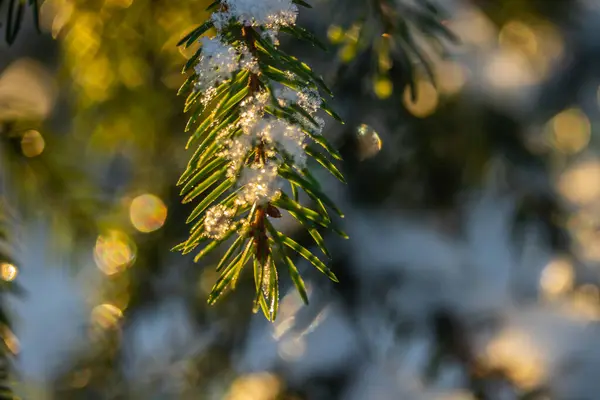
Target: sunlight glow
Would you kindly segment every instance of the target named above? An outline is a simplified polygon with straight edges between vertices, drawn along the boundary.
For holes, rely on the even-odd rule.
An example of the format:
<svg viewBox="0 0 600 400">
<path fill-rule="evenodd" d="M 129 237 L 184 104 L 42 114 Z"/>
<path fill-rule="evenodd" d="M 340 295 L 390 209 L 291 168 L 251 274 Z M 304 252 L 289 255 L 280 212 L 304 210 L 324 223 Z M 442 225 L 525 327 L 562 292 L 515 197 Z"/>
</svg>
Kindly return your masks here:
<svg viewBox="0 0 600 400">
<path fill-rule="evenodd" d="M 94 251 L 94 259 L 99 269 L 103 271 L 107 275 L 113 275 L 123 271 L 131 265 L 135 259 L 136 253 L 134 246 L 127 235 L 122 232 L 115 230 L 111 230 L 106 234 L 98 237 Z"/>
<path fill-rule="evenodd" d="M 388 78 L 384 76 L 380 76 L 375 79 L 373 83 L 373 89 L 376 95 L 380 99 L 385 99 L 390 97 L 393 92 L 393 85 L 392 81 Z"/>
<path fill-rule="evenodd" d="M 371 158 L 378 154 L 382 148 L 382 141 L 377 132 L 370 126 L 366 124 L 362 124 L 357 128 L 358 152 L 358 156 L 361 161 Z"/>
<path fill-rule="evenodd" d="M 563 40 L 556 27 L 545 21 L 525 21 L 510 20 L 502 27 L 498 36 L 499 49 L 489 60 L 486 70 L 487 79 L 495 87 L 509 89 L 538 84 L 547 78 L 552 68 L 563 57 Z"/>
<path fill-rule="evenodd" d="M 332 44 L 338 44 L 342 42 L 344 38 L 344 29 L 337 25 L 330 25 L 327 31 L 327 36 L 329 40 Z"/>
<path fill-rule="evenodd" d="M 19 353 L 21 346 L 20 342 L 13 332 L 6 326 L 2 327 L 1 335 L 2 339 L 7 347 L 11 353 L 15 355 Z"/>
<path fill-rule="evenodd" d="M 279 343 L 278 348 L 278 353 L 281 358 L 287 361 L 291 361 L 298 360 L 306 351 L 306 343 L 304 338 L 301 336 L 299 337 L 290 337 L 283 340 Z"/>
<path fill-rule="evenodd" d="M 130 219 L 133 226 L 139 231 L 145 233 L 153 232 L 161 228 L 164 224 L 167 217 L 167 208 L 160 198 L 151 194 L 145 194 L 135 198 L 131 203 L 130 208 Z"/>
<path fill-rule="evenodd" d="M 257 373 L 238 377 L 233 383 L 228 394 L 225 397 L 226 400 L 275 400 L 282 390 L 282 385 L 280 380 L 275 375 L 268 373 Z"/>
<path fill-rule="evenodd" d="M 585 284 L 578 288 L 571 297 L 568 306 L 568 310 L 571 315 L 577 318 L 587 321 L 596 321 L 600 320 L 600 295 L 599 290 L 596 286 L 589 284 Z"/>
<path fill-rule="evenodd" d="M 538 39 L 533 29 L 528 25 L 520 21 L 513 20 L 506 23 L 502 28 L 499 34 L 498 42 L 501 47 L 506 48 L 517 49 L 528 55 L 536 55 L 539 49 Z"/>
<path fill-rule="evenodd" d="M 536 386 L 545 376 L 544 366 L 540 350 L 536 346 L 535 340 L 525 332 L 514 329 L 508 329 L 502 333 L 489 344 L 486 350 L 487 361 L 493 368 L 503 368 L 511 380 L 523 389 L 530 389 Z"/>
<path fill-rule="evenodd" d="M 591 135 L 591 124 L 587 116 L 580 109 L 572 108 L 561 112 L 549 121 L 548 128 L 552 136 L 552 143 L 555 148 L 560 151 L 567 154 L 574 154 L 584 149 L 589 143 Z"/>
<path fill-rule="evenodd" d="M 543 293 L 546 297 L 553 298 L 564 294 L 568 291 L 572 289 L 574 281 L 574 273 L 572 264 L 567 259 L 555 259 L 546 266 L 542 273 L 540 281 L 540 287 Z"/>
<path fill-rule="evenodd" d="M 415 102 L 412 101 L 411 95 L 412 93 L 409 85 L 407 86 L 404 92 L 403 104 L 410 113 L 416 117 L 421 118 L 427 117 L 434 113 L 437 108 L 439 101 L 439 95 L 432 83 L 426 80 L 418 80 L 416 84 L 417 98 Z"/>
<path fill-rule="evenodd" d="M 465 66 L 457 62 L 449 61 L 442 61 L 436 65 L 436 76 L 438 87 L 441 93 L 448 95 L 453 95 L 461 91 L 467 80 L 467 70 Z"/>
<path fill-rule="evenodd" d="M 17 277 L 18 273 L 18 268 L 14 265 L 10 263 L 5 262 L 0 265 L 1 276 L 3 280 L 9 282 L 13 281 Z"/>
<path fill-rule="evenodd" d="M 38 131 L 34 130 L 27 130 L 23 135 L 21 139 L 21 148 L 23 155 L 29 158 L 35 157 L 41 155 L 45 148 L 45 141 L 42 135 Z"/>
<path fill-rule="evenodd" d="M 559 178 L 557 184 L 559 193 L 567 200 L 576 205 L 582 206 L 589 205 L 600 198 L 600 163 L 596 160 L 577 163 L 565 171 Z"/>
<path fill-rule="evenodd" d="M 96 306 L 92 311 L 91 316 L 91 320 L 93 324 L 100 327 L 104 329 L 108 329 L 116 327 L 123 315 L 121 310 L 117 307 L 111 304 L 106 303 Z"/>
</svg>

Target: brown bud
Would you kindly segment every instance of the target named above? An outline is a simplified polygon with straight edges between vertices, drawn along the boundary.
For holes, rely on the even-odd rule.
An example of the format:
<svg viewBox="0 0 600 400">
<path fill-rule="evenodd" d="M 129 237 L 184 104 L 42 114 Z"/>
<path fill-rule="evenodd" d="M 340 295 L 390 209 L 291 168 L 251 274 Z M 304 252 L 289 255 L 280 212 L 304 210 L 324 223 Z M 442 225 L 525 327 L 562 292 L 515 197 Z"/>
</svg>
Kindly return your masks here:
<svg viewBox="0 0 600 400">
<path fill-rule="evenodd" d="M 271 217 L 274 218 L 281 218 L 281 213 L 278 208 L 270 204 L 269 203 L 266 210 L 266 214 Z"/>
</svg>

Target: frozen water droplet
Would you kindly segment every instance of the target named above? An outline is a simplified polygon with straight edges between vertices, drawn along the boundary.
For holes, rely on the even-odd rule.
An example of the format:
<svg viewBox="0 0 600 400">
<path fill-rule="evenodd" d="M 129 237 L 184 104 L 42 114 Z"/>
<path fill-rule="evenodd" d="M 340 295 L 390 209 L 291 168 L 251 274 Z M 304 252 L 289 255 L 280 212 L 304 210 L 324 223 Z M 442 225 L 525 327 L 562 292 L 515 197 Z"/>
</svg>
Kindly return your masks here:
<svg viewBox="0 0 600 400">
<path fill-rule="evenodd" d="M 382 146 L 382 141 L 379 136 L 377 132 L 370 126 L 365 124 L 361 124 L 357 129 L 359 160 L 365 160 L 374 156 L 381 150 Z"/>
</svg>

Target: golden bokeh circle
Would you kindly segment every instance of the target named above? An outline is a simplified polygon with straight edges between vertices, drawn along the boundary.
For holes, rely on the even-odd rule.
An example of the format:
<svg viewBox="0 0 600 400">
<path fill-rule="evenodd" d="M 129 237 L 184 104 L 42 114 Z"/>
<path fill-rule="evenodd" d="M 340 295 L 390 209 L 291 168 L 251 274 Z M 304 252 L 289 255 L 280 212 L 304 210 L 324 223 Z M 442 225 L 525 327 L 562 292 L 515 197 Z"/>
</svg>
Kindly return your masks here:
<svg viewBox="0 0 600 400">
<path fill-rule="evenodd" d="M 1 276 L 3 280 L 9 282 L 13 281 L 17 277 L 18 273 L 18 268 L 14 265 L 10 263 L 5 262 L 1 264 L 0 265 Z"/>
<path fill-rule="evenodd" d="M 41 155 L 45 148 L 45 141 L 42 135 L 38 131 L 34 130 L 28 130 L 22 135 L 21 140 L 21 148 L 23 155 L 29 158 L 35 157 Z"/>
<path fill-rule="evenodd" d="M 105 329 L 116 327 L 123 315 L 122 310 L 117 307 L 113 305 L 108 303 L 104 303 L 97 306 L 92 310 L 91 316 L 91 320 L 93 324 L 102 328 Z"/>
<path fill-rule="evenodd" d="M 150 194 L 144 194 L 134 198 L 130 205 L 130 220 L 133 226 L 140 232 L 147 233 L 155 231 L 159 229 L 164 225 L 167 215 L 167 208 L 162 200 L 157 196 Z"/>
<path fill-rule="evenodd" d="M 563 111 L 553 117 L 548 126 L 552 135 L 552 143 L 555 148 L 560 151 L 567 154 L 574 154 L 584 149 L 589 143 L 591 135 L 591 125 L 590 121 L 584 112 L 576 108 L 572 108 Z"/>
<path fill-rule="evenodd" d="M 421 118 L 428 117 L 436 111 L 439 101 L 439 94 L 431 82 L 424 80 L 419 80 L 416 85 L 416 98 L 413 102 L 412 95 L 412 91 L 409 85 L 407 86 L 404 92 L 404 105 L 409 112 L 416 117 Z"/>
<path fill-rule="evenodd" d="M 133 264 L 136 256 L 136 249 L 134 244 L 126 234 L 117 230 L 111 230 L 101 235 L 97 239 L 94 251 L 94 257 L 97 267 L 107 275 L 113 275 L 123 271 Z"/>
</svg>

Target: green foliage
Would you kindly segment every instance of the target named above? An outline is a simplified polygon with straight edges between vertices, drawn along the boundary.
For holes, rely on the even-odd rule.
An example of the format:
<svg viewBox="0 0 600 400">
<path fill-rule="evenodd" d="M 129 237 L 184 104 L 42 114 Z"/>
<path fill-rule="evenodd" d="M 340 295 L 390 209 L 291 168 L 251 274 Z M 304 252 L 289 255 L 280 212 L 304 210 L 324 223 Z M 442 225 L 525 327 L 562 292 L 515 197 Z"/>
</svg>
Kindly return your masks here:
<svg viewBox="0 0 600 400">
<path fill-rule="evenodd" d="M 179 95 L 187 95 L 185 111 L 191 114 L 185 131 L 191 132 L 187 147 L 196 149 L 178 183 L 184 203 L 199 201 L 186 222 L 193 224 L 188 239 L 174 248 L 185 254 L 202 247 L 195 257 L 196 263 L 222 245 L 228 245 L 216 268 L 220 274 L 207 301 L 211 306 L 226 292 L 235 288 L 244 267 L 252 265 L 255 287 L 254 312 L 260 309 L 271 322 L 276 319 L 279 300 L 279 268 L 285 266 L 289 271 L 292 281 L 303 301 L 308 304 L 307 290 L 294 260 L 298 254 L 336 283 L 337 278 L 324 262 L 307 249 L 277 229 L 271 221 L 282 217 L 281 210 L 286 211 L 304 227 L 324 256 L 330 256 L 319 228 L 328 228 L 344 237 L 348 237 L 334 226 L 329 210 L 342 217 L 341 211 L 325 193 L 307 168 L 280 142 L 257 135 L 244 150 L 239 163 L 233 162 L 229 154 L 232 141 L 250 137 L 245 125 L 253 112 L 246 104 L 262 95 L 266 99 L 259 118 L 282 124 L 315 144 L 303 143 L 300 149 L 306 158 L 311 158 L 340 181 L 345 182 L 343 175 L 331 159 L 341 160 L 340 155 L 320 132 L 322 125 L 314 115 L 315 110 L 281 100 L 279 88 L 288 88 L 297 93 L 307 89 L 317 97 L 318 108 L 341 122 L 340 117 L 329 107 L 319 91 L 332 95 L 324 80 L 306 64 L 283 51 L 266 33 L 268 28 L 259 25 L 247 26 L 233 19 L 219 31 L 217 38 L 229 46 L 248 49 L 257 66 L 250 68 L 240 67 L 227 78 L 219 81 L 208 100 L 205 91 L 196 89 L 204 72 L 196 67 L 206 56 L 201 46 L 182 69 L 186 72 L 194 70 L 179 90 Z M 288 182 L 293 198 L 287 196 L 280 187 L 272 194 L 246 200 L 242 194 L 250 188 L 259 191 L 261 185 L 244 182 L 243 169 L 262 172 L 274 164 L 278 182 Z M 278 31 L 321 48 L 326 48 L 313 34 L 294 24 L 283 24 Z M 188 47 L 215 26 L 209 19 L 180 40 L 179 45 Z M 298 194 L 301 189 L 313 202 L 316 209 L 298 203 Z M 224 6 L 218 0 L 207 8 L 214 12 L 224 11 Z M 311 7 L 303 1 L 294 1 L 298 6 Z M 219 231 L 218 235 L 210 232 L 215 223 Z"/>
<path fill-rule="evenodd" d="M 5 32 L 5 40 L 10 45 L 14 42 L 21 28 L 22 22 L 23 22 L 27 6 L 31 7 L 35 26 L 39 30 L 39 0 L 8 0 L 8 4 L 4 19 L 0 20 L 0 28 L 4 28 Z M 3 7 L 7 0 L 0 0 L 0 10 Z"/>
<path fill-rule="evenodd" d="M 435 85 L 435 74 L 432 68 L 432 62 L 422 45 L 424 41 L 433 52 L 443 54 L 449 44 L 458 43 L 460 39 L 444 24 L 445 12 L 432 1 L 426 0 L 416 2 L 389 0 L 371 0 L 362 4 L 366 5 L 356 20 L 349 23 L 346 29 L 340 28 L 330 32 L 330 40 L 341 45 L 340 56 L 343 62 L 349 63 L 356 58 L 363 56 L 374 58 L 376 69 L 372 72 L 374 82 L 385 82 L 380 90 L 375 84 L 375 91 L 379 98 L 386 98 L 391 94 L 391 90 L 385 88 L 395 80 L 392 76 L 392 69 L 401 72 L 402 78 L 410 87 L 413 102 L 417 97 L 416 80 L 423 73 Z M 337 4 L 340 6 L 345 0 Z"/>
<path fill-rule="evenodd" d="M 409 61 L 411 56 L 417 59 L 431 81 L 435 84 L 435 76 L 431 68 L 431 62 L 425 52 L 420 48 L 415 39 L 415 35 L 414 31 L 421 32 L 440 52 L 444 47 L 443 39 L 453 43 L 458 42 L 458 38 L 443 23 L 444 13 L 433 2 L 426 0 L 415 6 L 401 5 L 397 12 L 401 17 L 395 16 L 397 22 L 390 21 L 387 33 L 396 39 L 397 44 L 405 56 L 405 65 L 409 68 L 412 99 L 416 100 L 417 92 L 415 82 L 415 72 L 410 70 L 410 65 Z M 380 8 L 382 15 L 385 13 L 384 8 Z M 387 17 L 382 17 L 385 22 Z"/>
</svg>

